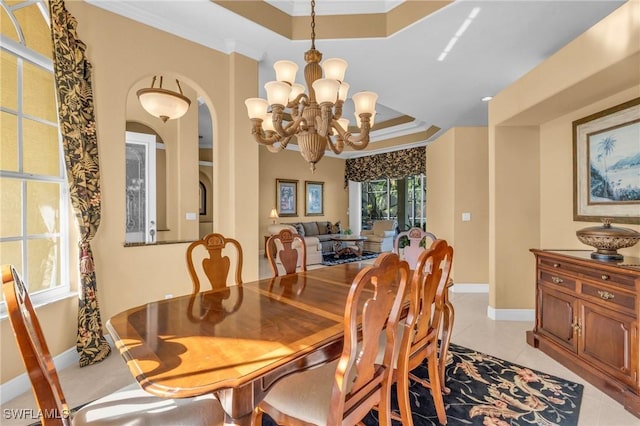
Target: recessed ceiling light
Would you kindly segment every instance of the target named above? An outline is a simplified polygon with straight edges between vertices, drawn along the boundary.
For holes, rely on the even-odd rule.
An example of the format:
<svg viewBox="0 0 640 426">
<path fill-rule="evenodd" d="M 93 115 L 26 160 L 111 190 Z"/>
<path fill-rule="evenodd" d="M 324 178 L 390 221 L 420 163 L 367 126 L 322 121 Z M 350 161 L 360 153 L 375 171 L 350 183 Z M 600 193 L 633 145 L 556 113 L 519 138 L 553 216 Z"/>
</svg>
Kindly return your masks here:
<svg viewBox="0 0 640 426">
<path fill-rule="evenodd" d="M 490 101 L 493 97 L 491 96 L 486 96 L 482 98 L 481 97 L 481 101 L 486 102 Z"/>
</svg>

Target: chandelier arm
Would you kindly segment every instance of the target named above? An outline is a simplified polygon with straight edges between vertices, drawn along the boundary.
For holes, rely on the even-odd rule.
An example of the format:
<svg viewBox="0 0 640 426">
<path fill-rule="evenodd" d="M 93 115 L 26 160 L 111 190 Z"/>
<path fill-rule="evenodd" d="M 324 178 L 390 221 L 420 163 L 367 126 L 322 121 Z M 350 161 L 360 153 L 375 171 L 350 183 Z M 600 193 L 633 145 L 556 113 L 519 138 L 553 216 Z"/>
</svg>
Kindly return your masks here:
<svg viewBox="0 0 640 426">
<path fill-rule="evenodd" d="M 279 144 L 277 145 L 273 144 L 269 145 L 266 145 L 266 147 L 269 151 L 273 153 L 277 153 L 285 149 L 290 141 L 292 137 L 288 137 L 282 140 L 281 140 Z"/>
<path fill-rule="evenodd" d="M 264 131 L 262 127 L 262 119 L 251 119 L 253 125 L 252 128 L 252 134 L 257 143 L 264 145 L 272 145 L 282 139 L 282 136 L 272 131 Z"/>
<path fill-rule="evenodd" d="M 346 131 L 338 124 L 337 120 L 333 120 L 331 124 L 333 128 L 339 134 L 338 138 L 343 140 L 348 145 L 357 150 L 365 149 L 369 143 L 370 123 L 370 118 L 371 114 L 365 113 L 360 115 L 361 121 L 361 131 L 359 134 L 355 135 L 350 132 Z"/>
<path fill-rule="evenodd" d="M 344 148 L 344 140 L 338 135 L 336 138 L 336 142 L 334 142 L 332 138 L 329 134 L 327 137 L 327 142 L 332 152 L 338 155 L 341 154 Z"/>
<path fill-rule="evenodd" d="M 283 127 L 284 106 L 280 105 L 272 105 L 273 119 L 273 126 L 276 133 L 283 137 L 289 137 L 294 136 L 303 120 L 303 115 L 292 116 L 293 120 Z"/>
<path fill-rule="evenodd" d="M 324 102 L 320 105 L 321 113 L 315 117 L 315 122 L 317 133 L 324 137 L 328 136 L 330 129 L 335 125 L 333 124 L 334 118 L 332 112 L 332 104 L 329 102 Z"/>
</svg>

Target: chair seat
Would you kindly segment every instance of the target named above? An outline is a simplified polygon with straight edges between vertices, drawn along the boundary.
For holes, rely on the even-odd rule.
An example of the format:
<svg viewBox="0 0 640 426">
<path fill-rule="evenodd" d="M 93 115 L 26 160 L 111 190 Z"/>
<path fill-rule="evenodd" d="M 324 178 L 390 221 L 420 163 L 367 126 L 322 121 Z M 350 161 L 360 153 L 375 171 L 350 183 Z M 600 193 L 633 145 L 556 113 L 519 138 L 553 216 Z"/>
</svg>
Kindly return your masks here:
<svg viewBox="0 0 640 426">
<path fill-rule="evenodd" d="M 142 389 L 135 383 L 97 400 L 83 407 L 73 415 L 72 425 L 111 426 L 127 426 L 185 425 L 193 426 L 222 425 L 224 421 L 223 411 L 217 399 L 212 395 L 183 399 L 174 399 L 155 397 Z"/>
<path fill-rule="evenodd" d="M 317 425 L 326 425 L 331 402 L 331 396 L 338 359 L 332 362 L 304 372 L 291 375 L 278 382 L 267 394 L 264 401 L 287 415 L 302 421 Z M 292 395 L 295 395 L 296 404 L 291 404 Z"/>
</svg>

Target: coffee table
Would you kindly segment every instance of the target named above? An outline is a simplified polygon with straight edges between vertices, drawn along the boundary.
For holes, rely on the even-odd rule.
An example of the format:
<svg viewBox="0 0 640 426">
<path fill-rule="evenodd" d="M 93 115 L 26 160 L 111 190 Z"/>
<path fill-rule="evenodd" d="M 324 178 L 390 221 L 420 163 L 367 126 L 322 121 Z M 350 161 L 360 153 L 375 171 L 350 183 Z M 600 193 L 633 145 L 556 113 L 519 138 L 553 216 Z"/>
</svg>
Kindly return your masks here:
<svg viewBox="0 0 640 426">
<path fill-rule="evenodd" d="M 330 238 L 334 243 L 334 250 L 336 258 L 348 254 L 353 254 L 357 256 L 362 255 L 363 249 L 363 243 L 367 238 L 362 236 L 346 235 L 337 235 Z"/>
</svg>

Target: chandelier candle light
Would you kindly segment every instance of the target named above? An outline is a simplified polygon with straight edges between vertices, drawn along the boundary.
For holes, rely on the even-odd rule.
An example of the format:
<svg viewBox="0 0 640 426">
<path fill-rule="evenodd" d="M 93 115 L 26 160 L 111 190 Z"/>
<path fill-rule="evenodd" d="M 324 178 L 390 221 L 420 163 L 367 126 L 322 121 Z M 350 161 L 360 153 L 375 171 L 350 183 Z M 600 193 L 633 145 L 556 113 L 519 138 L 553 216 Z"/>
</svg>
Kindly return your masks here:
<svg viewBox="0 0 640 426">
<path fill-rule="evenodd" d="M 353 95 L 356 117 L 360 130 L 360 134 L 351 134 L 348 130 L 348 119 L 341 117 L 343 105 L 350 85 L 343 81 L 348 62 L 338 58 L 327 59 L 320 65 L 322 53 L 315 49 L 315 1 L 311 0 L 311 48 L 305 54 L 306 65 L 304 71 L 308 94 L 302 84 L 294 83 L 298 65 L 291 61 L 282 60 L 275 63 L 276 81 L 266 83 L 267 100 L 260 98 L 250 98 L 245 101 L 249 117 L 252 123 L 252 133 L 259 144 L 266 145 L 271 152 L 278 152 L 286 148 L 292 137 L 296 137 L 301 154 L 310 165 L 311 171 L 315 171 L 315 165 L 323 157 L 327 147 L 336 154 L 340 154 L 346 144 L 357 150 L 365 149 L 369 142 L 369 136 L 378 95 L 373 92 L 360 92 Z M 271 112 L 267 112 L 270 105 Z M 336 138 L 334 143 L 332 136 Z"/>
</svg>

